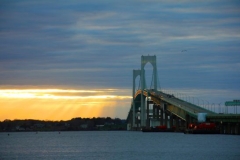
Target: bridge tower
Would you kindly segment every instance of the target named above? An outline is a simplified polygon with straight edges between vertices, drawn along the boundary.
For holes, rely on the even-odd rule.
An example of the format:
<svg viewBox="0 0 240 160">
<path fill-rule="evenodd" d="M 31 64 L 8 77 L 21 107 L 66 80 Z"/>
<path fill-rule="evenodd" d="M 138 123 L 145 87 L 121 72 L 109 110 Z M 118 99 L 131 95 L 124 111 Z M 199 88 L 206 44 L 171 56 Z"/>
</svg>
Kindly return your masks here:
<svg viewBox="0 0 240 160">
<path fill-rule="evenodd" d="M 135 122 L 136 118 L 136 111 L 135 106 L 136 108 L 134 98 L 135 92 L 135 88 L 136 84 L 135 81 L 138 75 L 139 76 L 141 77 L 141 70 L 133 70 L 133 90 L 132 94 L 133 100 L 133 119 L 132 117 L 133 121 L 132 120 L 133 124 L 132 127 L 137 127 L 135 126 L 136 124 L 136 120 Z"/>
<path fill-rule="evenodd" d="M 155 56 L 151 56 L 147 55 L 149 56 L 141 56 L 141 77 L 140 75 L 141 79 L 141 126 L 144 127 L 146 126 L 146 112 L 145 99 L 143 94 L 143 90 L 148 88 L 146 88 L 145 76 L 145 72 L 144 68 L 147 63 L 150 62 L 148 63 L 152 64 L 153 68 L 154 87 L 154 90 L 157 90 L 157 71 L 156 60 L 156 56 L 154 55 Z"/>
</svg>

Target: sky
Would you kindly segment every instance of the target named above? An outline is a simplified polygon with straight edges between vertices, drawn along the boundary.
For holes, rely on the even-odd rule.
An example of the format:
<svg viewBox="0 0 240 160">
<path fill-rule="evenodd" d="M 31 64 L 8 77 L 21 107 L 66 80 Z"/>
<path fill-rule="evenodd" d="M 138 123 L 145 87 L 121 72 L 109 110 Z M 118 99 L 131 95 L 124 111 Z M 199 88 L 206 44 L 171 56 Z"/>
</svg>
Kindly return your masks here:
<svg viewBox="0 0 240 160">
<path fill-rule="evenodd" d="M 99 117 L 126 118 L 132 101 L 132 79 L 133 69 L 141 69 L 141 56 L 156 55 L 159 86 L 158 88 L 165 92 L 177 95 L 199 105 L 224 108 L 225 101 L 231 101 L 240 98 L 240 2 L 236 0 L 191 1 L 185 0 L 180 2 L 176 0 L 165 1 L 159 0 L 133 0 L 125 1 L 105 0 L 101 1 L 85 0 L 78 1 L 74 0 L 65 1 L 61 0 L 21 0 L 0 0 L 0 121 L 6 119 L 31 119 L 54 120 L 65 120 L 77 117 Z M 145 67 L 146 73 L 147 85 L 151 86 L 152 68 L 149 62 Z M 232 108 L 228 107 L 230 113 Z"/>
</svg>

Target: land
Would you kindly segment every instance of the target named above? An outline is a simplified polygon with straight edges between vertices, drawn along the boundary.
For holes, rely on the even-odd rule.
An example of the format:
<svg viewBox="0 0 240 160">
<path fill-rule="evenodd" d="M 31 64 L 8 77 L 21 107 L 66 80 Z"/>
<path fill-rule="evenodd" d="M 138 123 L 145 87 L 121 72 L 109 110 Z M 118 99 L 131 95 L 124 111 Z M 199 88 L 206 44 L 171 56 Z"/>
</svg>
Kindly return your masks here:
<svg viewBox="0 0 240 160">
<path fill-rule="evenodd" d="M 34 131 L 117 131 L 126 130 L 127 128 L 126 120 L 124 120 L 117 118 L 113 119 L 109 117 L 104 118 L 100 117 L 96 118 L 95 117 L 91 118 L 84 118 L 79 117 L 64 121 L 63 120 L 59 121 L 47 121 L 30 119 L 20 120 L 9 120 L 7 119 L 1 122 L 0 123 L 0 132 L 18 132 L 23 131 L 21 132 Z"/>
</svg>

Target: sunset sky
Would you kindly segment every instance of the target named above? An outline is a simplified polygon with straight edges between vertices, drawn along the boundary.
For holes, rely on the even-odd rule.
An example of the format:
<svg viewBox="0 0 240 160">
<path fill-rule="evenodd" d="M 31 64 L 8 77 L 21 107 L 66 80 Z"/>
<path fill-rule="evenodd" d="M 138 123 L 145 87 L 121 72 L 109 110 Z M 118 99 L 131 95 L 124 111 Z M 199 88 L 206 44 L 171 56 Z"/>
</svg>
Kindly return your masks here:
<svg viewBox="0 0 240 160">
<path fill-rule="evenodd" d="M 98 1 L 92 0 L 70 1 L 54 0 L 14 0 L 0 0 L 0 121 L 7 119 L 22 119 L 65 120 L 77 117 L 99 117 L 126 118 L 131 104 L 132 88 L 132 69 L 140 69 L 141 55 L 157 55 L 158 75 L 161 89 L 171 93 L 184 95 L 190 97 L 195 97 L 195 102 L 224 107 L 224 102 L 240 98 L 240 1 L 236 0 L 189 1 L 185 0 L 181 2 L 174 0 L 167 1 L 157 0 L 136 0 L 122 1 L 108 0 Z M 148 86 L 150 85 L 152 70 L 151 64 L 145 66 Z"/>
</svg>

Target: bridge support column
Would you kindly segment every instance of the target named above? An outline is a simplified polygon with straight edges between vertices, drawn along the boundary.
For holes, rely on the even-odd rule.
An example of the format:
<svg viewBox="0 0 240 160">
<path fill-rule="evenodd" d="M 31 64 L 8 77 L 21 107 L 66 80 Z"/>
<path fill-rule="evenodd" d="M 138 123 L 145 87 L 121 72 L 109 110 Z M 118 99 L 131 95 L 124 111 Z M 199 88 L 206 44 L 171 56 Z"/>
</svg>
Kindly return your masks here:
<svg viewBox="0 0 240 160">
<path fill-rule="evenodd" d="M 168 115 L 165 110 L 164 117 L 164 125 L 168 126 Z"/>
<path fill-rule="evenodd" d="M 226 129 L 226 134 L 231 134 L 231 127 L 230 123 L 228 123 Z"/>
<path fill-rule="evenodd" d="M 237 126 L 237 135 L 240 135 L 240 127 L 238 122 L 236 128 Z"/>
<path fill-rule="evenodd" d="M 190 120 L 191 122 L 190 118 L 191 119 L 189 115 L 186 115 L 186 116 L 185 120 L 186 118 L 185 125 L 186 130 L 187 129 L 189 124 L 190 122 L 191 124 Z"/>
<path fill-rule="evenodd" d="M 145 99 L 143 95 L 141 95 L 141 126 L 144 127 L 146 126 L 146 110 L 145 103 Z"/>
<path fill-rule="evenodd" d="M 149 100 L 147 100 L 147 111 L 146 115 L 147 113 L 146 118 L 147 116 L 146 122 L 146 126 L 149 127 L 150 127 L 150 123 L 149 114 Z"/>
<path fill-rule="evenodd" d="M 180 119 L 180 124 L 179 129 L 180 131 L 184 131 L 185 128 L 186 130 L 185 126 L 185 122 L 186 124 L 185 120 Z"/>
<path fill-rule="evenodd" d="M 132 129 L 135 130 L 139 130 L 140 124 L 141 123 L 139 118 L 140 116 L 139 109 L 137 109 L 135 115 L 135 125 L 133 126 L 136 126 Z"/>
<path fill-rule="evenodd" d="M 165 124 L 168 128 L 168 116 L 166 108 L 167 110 L 167 104 L 165 104 L 163 105 L 164 115 L 164 126 Z"/>
<path fill-rule="evenodd" d="M 170 124 L 169 128 L 173 128 L 173 124 L 174 118 L 173 120 L 174 115 L 172 114 L 168 115 L 170 116 L 170 123 L 168 124 Z"/>
<path fill-rule="evenodd" d="M 133 116 L 132 120 L 133 120 L 132 124 L 132 128 L 135 128 L 136 126 L 136 116 L 135 105 L 134 98 L 133 101 L 133 115 L 131 116 Z"/>
<path fill-rule="evenodd" d="M 224 134 L 224 124 L 222 124 L 222 121 L 219 126 L 220 132 L 222 134 Z"/>
<path fill-rule="evenodd" d="M 227 124 L 224 123 L 223 126 L 223 134 L 227 134 Z"/>
<path fill-rule="evenodd" d="M 155 105 L 153 105 L 152 108 L 152 119 L 155 120 L 156 118 L 156 112 Z"/>
<path fill-rule="evenodd" d="M 153 119 L 157 120 L 158 121 L 159 121 L 160 111 L 160 109 L 158 105 L 154 104 L 153 107 Z"/>
<path fill-rule="evenodd" d="M 233 123 L 231 126 L 231 134 L 235 134 L 235 127 Z"/>
<path fill-rule="evenodd" d="M 157 118 L 157 107 L 154 103 L 153 108 L 153 113 L 152 117 L 155 121 Z"/>
<path fill-rule="evenodd" d="M 180 125 L 178 126 L 183 127 L 184 127 L 184 122 L 185 124 L 184 120 L 180 119 Z"/>
<path fill-rule="evenodd" d="M 137 76 L 140 76 L 141 78 L 141 70 L 133 70 L 133 87 L 132 91 L 133 103 L 133 110 L 132 108 L 133 113 L 133 115 L 132 113 L 133 118 L 132 122 L 133 124 L 132 128 L 136 127 L 136 109 L 135 111 L 136 107 L 135 105 L 136 105 L 134 101 L 135 91 L 135 84 L 136 86 L 135 81 Z"/>
<path fill-rule="evenodd" d="M 238 124 L 235 124 L 234 127 L 234 134 L 238 135 L 239 133 L 239 129 Z"/>
<path fill-rule="evenodd" d="M 137 130 L 138 130 L 142 129 L 140 128 L 141 126 L 141 121 L 140 116 L 141 118 L 141 114 L 142 113 L 138 112 L 138 116 L 136 117 L 137 121 Z M 140 109 L 139 108 L 139 110 L 140 110 Z"/>
<path fill-rule="evenodd" d="M 157 119 L 159 122 L 160 118 L 160 116 L 159 118 L 160 114 L 160 110 L 159 106 L 156 106 L 157 112 Z"/>
<path fill-rule="evenodd" d="M 175 117 L 175 123 L 176 131 L 179 131 L 179 118 L 177 117 Z"/>
<path fill-rule="evenodd" d="M 139 112 L 139 107 L 136 106 L 135 102 L 133 102 L 133 107 L 131 115 L 132 119 L 132 120 L 131 124 L 132 122 L 131 129 L 132 130 L 138 130 L 139 124 L 139 115 L 141 117 L 140 113 Z"/>
<path fill-rule="evenodd" d="M 161 111 L 160 124 L 163 125 L 164 125 L 163 122 L 163 109 L 159 110 Z"/>
<path fill-rule="evenodd" d="M 127 130 L 132 130 L 133 126 L 132 128 L 133 124 L 133 113 L 132 112 L 134 111 L 130 110 L 129 113 L 129 118 L 128 116 L 129 120 L 127 124 Z"/>
</svg>

